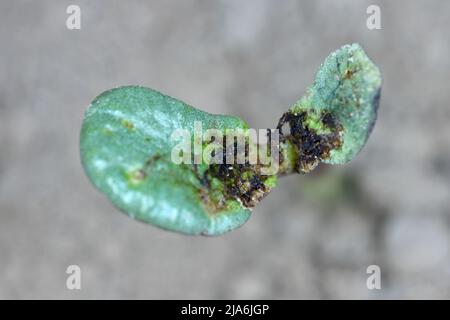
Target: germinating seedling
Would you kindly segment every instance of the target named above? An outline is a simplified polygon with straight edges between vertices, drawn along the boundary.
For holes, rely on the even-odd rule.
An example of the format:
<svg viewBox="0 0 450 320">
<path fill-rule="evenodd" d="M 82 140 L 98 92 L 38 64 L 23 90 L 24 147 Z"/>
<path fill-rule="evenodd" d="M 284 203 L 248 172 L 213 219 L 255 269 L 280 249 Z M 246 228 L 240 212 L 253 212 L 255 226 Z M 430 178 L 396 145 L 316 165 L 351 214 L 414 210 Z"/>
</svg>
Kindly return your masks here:
<svg viewBox="0 0 450 320">
<path fill-rule="evenodd" d="M 314 82 L 307 90 L 304 96 L 283 114 L 277 125 L 280 134 L 276 157 L 279 162 L 279 170 L 272 174 L 262 174 L 263 165 L 259 163 L 230 164 L 220 163 L 174 163 L 172 153 L 178 142 L 171 139 L 174 131 L 181 128 L 187 130 L 194 136 L 194 123 L 201 122 L 203 130 L 214 129 L 224 132 L 228 129 L 248 129 L 247 123 L 237 117 L 209 114 L 151 89 L 137 86 L 121 87 L 104 92 L 95 99 L 86 111 L 81 131 L 80 149 L 83 167 L 94 185 L 108 196 L 115 205 L 133 218 L 170 230 L 193 235 L 219 235 L 238 227 L 249 219 L 252 209 L 276 185 L 278 176 L 293 173 L 308 173 L 320 163 L 341 164 L 348 162 L 362 149 L 374 124 L 380 97 L 381 77 L 379 70 L 358 44 L 346 45 L 329 55 L 319 69 Z M 243 152 L 247 158 L 249 150 L 236 152 Z M 224 145 L 224 155 L 228 145 Z"/>
</svg>

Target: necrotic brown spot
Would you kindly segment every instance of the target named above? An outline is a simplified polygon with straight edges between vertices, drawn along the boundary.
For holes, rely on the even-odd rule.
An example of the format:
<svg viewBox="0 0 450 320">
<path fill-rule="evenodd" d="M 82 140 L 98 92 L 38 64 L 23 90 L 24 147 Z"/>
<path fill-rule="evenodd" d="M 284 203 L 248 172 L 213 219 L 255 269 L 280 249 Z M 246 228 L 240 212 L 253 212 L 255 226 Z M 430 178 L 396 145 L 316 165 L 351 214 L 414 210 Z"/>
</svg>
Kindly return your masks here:
<svg viewBox="0 0 450 320">
<path fill-rule="evenodd" d="M 128 120 L 124 119 L 123 121 L 122 119 L 122 125 L 129 130 L 133 130 L 134 128 L 134 124 Z"/>
<path fill-rule="evenodd" d="M 281 118 L 277 127 L 280 131 L 283 140 L 288 140 L 296 147 L 298 155 L 294 170 L 300 173 L 306 173 L 311 171 L 323 160 L 330 156 L 330 150 L 341 147 L 340 135 L 341 127 L 330 113 L 323 112 L 321 115 L 321 121 L 324 127 L 330 130 L 330 134 L 320 134 L 315 130 L 311 128 L 305 123 L 308 115 L 306 111 L 297 114 L 290 112 L 285 113 Z M 282 129 L 285 123 L 289 123 L 289 134 L 283 134 Z"/>
<path fill-rule="evenodd" d="M 268 176 L 259 175 L 259 164 L 253 165 L 248 163 L 248 145 L 240 151 L 245 153 L 246 162 L 242 164 L 237 164 L 238 149 L 236 140 L 228 149 L 224 140 L 224 150 L 222 164 L 210 164 L 208 168 L 199 178 L 199 180 L 205 189 L 211 189 L 211 180 L 215 178 L 221 180 L 223 187 L 222 193 L 223 195 L 222 200 L 239 200 L 246 208 L 253 208 L 261 199 L 267 195 L 270 190 L 264 183 Z M 234 164 L 227 164 L 227 155 L 234 155 Z M 224 202 L 219 201 L 218 205 Z M 209 196 L 209 201 L 212 199 Z"/>
</svg>

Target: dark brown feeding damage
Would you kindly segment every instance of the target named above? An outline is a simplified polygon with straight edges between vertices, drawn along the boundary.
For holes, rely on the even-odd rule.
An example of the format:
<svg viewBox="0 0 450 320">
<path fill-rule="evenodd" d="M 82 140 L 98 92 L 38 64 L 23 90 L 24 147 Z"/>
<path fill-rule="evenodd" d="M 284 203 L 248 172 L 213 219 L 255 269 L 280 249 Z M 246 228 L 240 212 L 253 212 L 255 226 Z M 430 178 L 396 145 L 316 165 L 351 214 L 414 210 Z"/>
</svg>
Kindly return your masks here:
<svg viewBox="0 0 450 320">
<path fill-rule="evenodd" d="M 248 144 L 244 150 L 238 150 L 236 141 L 227 147 L 224 139 L 222 164 L 210 164 L 202 174 L 196 170 L 197 177 L 202 186 L 202 200 L 213 213 L 225 208 L 227 200 L 237 200 L 248 208 L 252 208 L 271 191 L 267 180 L 271 176 L 261 175 L 261 164 L 249 164 L 246 160 L 245 164 L 236 164 L 238 154 L 245 153 L 245 159 L 248 160 Z M 277 127 L 280 133 L 280 144 L 289 143 L 294 149 L 294 161 L 290 167 L 290 171 L 295 171 L 299 173 L 306 173 L 311 171 L 322 161 L 330 156 L 331 150 L 338 148 L 342 145 L 340 134 L 343 129 L 330 112 L 321 112 L 319 119 L 320 133 L 315 129 L 308 126 L 308 112 L 297 113 L 287 112 L 281 118 Z M 213 179 L 218 179 L 221 183 L 220 196 L 214 197 Z M 286 156 L 279 148 L 279 155 L 280 167 L 282 167 Z M 284 134 L 282 130 L 285 124 L 289 124 L 289 133 Z M 230 156 L 234 159 L 235 164 L 226 164 Z M 287 172 L 279 172 L 280 176 Z"/>
<path fill-rule="evenodd" d="M 261 199 L 265 197 L 270 190 L 266 186 L 264 183 L 268 176 L 262 176 L 256 173 L 254 169 L 245 165 L 235 164 L 237 165 L 218 164 L 210 165 L 210 166 L 205 174 L 219 179 L 224 182 L 225 190 L 225 194 L 227 198 L 240 200 L 243 205 L 248 208 L 253 208 Z"/>
<path fill-rule="evenodd" d="M 314 129 L 310 128 L 306 123 L 308 113 L 305 111 L 297 114 L 290 112 L 285 113 L 280 119 L 277 127 L 280 131 L 280 142 L 289 142 L 296 148 L 296 157 L 294 170 L 299 173 L 307 173 L 311 171 L 323 160 L 329 158 L 331 150 L 338 148 L 342 145 L 340 134 L 342 127 L 336 120 L 331 113 L 325 112 L 321 112 L 320 120 L 324 128 L 328 129 L 330 133 L 320 134 Z M 283 134 L 282 128 L 287 122 L 289 125 L 289 134 Z"/>
<path fill-rule="evenodd" d="M 211 188 L 212 179 L 217 178 L 223 183 L 224 191 L 223 189 L 224 200 L 239 200 L 246 208 L 252 208 L 269 193 L 270 190 L 264 182 L 270 177 L 259 174 L 259 164 L 253 165 L 248 163 L 248 144 L 244 150 L 238 150 L 236 141 L 234 144 L 228 147 L 224 144 L 223 160 L 221 164 L 210 164 L 207 169 L 200 177 L 201 184 L 208 189 Z M 245 152 L 246 163 L 242 164 L 226 164 L 227 152 L 232 154 L 235 161 L 236 162 L 238 152 Z M 203 199 L 210 202 L 211 199 Z M 218 209 L 222 209 L 219 204 Z"/>
</svg>

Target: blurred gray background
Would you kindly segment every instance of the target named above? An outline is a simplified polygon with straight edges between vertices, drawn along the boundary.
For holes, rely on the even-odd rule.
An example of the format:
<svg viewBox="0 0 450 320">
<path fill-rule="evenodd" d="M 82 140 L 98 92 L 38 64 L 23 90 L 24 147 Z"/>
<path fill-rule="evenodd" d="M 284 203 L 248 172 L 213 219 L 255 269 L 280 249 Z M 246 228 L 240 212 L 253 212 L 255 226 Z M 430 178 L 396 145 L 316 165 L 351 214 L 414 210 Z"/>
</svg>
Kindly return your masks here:
<svg viewBox="0 0 450 320">
<path fill-rule="evenodd" d="M 163 1 L 12 1 L 0 0 L 0 298 L 152 298 L 241 298 L 248 299 L 357 298 L 450 298 L 450 34 L 450 1 L 239 1 L 235 0 Z M 330 52 L 349 42 L 360 42 L 382 71 L 384 81 L 378 122 L 365 148 L 354 161 L 344 166 L 324 168 L 309 176 L 293 176 L 281 179 L 278 187 L 256 208 L 250 221 L 241 228 L 218 238 L 189 237 L 161 230 L 130 219 L 116 210 L 108 200 L 90 184 L 81 167 L 79 157 L 79 133 L 84 110 L 96 95 L 117 85 L 138 84 L 154 88 L 209 112 L 234 114 L 246 119 L 253 128 L 274 127 L 282 113 L 302 95 L 320 64 Z M 82 290 L 66 290 L 66 267 L 73 263 L 82 268 Z M 382 30 L 368 30 L 366 8 L 371 3 L 381 7 Z M 66 9 L 71 3 L 81 6 L 81 30 L 68 30 Z M 381 290 L 368 290 L 366 269 L 371 263 L 381 267 Z"/>
</svg>

